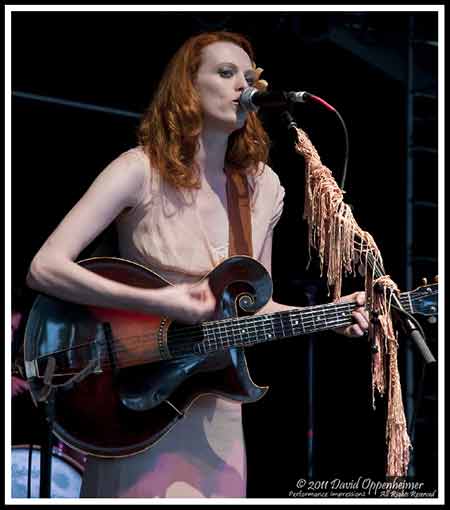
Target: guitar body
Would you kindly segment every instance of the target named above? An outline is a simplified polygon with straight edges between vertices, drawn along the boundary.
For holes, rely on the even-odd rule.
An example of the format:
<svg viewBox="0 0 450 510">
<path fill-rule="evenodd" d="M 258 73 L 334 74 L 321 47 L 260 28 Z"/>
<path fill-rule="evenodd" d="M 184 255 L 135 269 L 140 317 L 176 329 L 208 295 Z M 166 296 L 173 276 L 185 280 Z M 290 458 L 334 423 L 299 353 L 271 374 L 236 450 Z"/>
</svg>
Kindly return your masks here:
<svg viewBox="0 0 450 510">
<path fill-rule="evenodd" d="M 213 394 L 244 403 L 262 399 L 268 388 L 254 385 L 249 373 L 243 349 L 236 347 L 215 354 L 187 353 L 183 356 L 171 357 L 182 340 L 176 329 L 180 326 L 162 317 L 70 303 L 40 294 L 35 301 L 29 316 L 25 333 L 24 355 L 26 375 L 35 401 L 43 387 L 43 381 L 49 357 L 53 357 L 57 363 L 51 383 L 63 384 L 87 367 L 92 360 L 97 360 L 95 371 L 71 385 L 69 389 L 63 387 L 55 391 L 55 408 L 54 431 L 59 438 L 85 453 L 101 457 L 122 457 L 132 455 L 148 448 L 170 430 L 188 411 L 194 400 L 205 394 Z M 269 275 L 262 265 L 250 257 L 236 256 L 226 260 L 214 269 L 207 277 L 217 301 L 216 320 L 253 314 L 267 302 L 272 293 L 272 283 Z M 138 264 L 115 258 L 101 257 L 81 261 L 80 265 L 104 277 L 136 287 L 157 289 L 170 284 L 155 273 Z M 200 327 L 193 326 L 191 335 L 199 335 Z"/>
</svg>

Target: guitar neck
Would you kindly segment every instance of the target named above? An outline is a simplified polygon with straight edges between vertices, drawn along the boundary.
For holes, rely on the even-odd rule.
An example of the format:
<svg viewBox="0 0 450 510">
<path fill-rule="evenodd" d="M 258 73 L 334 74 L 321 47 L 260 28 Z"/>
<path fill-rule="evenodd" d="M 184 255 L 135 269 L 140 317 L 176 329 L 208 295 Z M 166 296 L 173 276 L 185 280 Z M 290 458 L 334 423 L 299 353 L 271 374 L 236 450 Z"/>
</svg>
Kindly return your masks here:
<svg viewBox="0 0 450 510">
<path fill-rule="evenodd" d="M 227 350 L 234 347 L 245 347 L 291 337 L 314 333 L 349 325 L 352 323 L 352 312 L 355 307 L 354 303 L 343 303 L 339 304 L 332 303 L 261 315 L 256 315 L 247 317 L 226 319 L 218 321 L 206 322 L 201 325 L 201 341 L 183 342 L 183 346 L 178 348 L 173 344 L 172 356 L 192 353 L 201 354 L 209 354 L 219 351 Z M 411 300 L 408 292 L 400 294 L 400 302 L 407 312 L 411 313 L 413 309 Z"/>
<path fill-rule="evenodd" d="M 204 349 L 204 354 L 233 347 L 244 347 L 281 339 L 313 333 L 346 325 L 351 323 L 351 312 L 354 306 L 347 304 L 336 305 L 330 304 L 317 307 L 311 307 L 248 317 L 232 319 L 210 323 L 203 323 L 203 330 L 206 339 L 200 344 Z"/>
</svg>

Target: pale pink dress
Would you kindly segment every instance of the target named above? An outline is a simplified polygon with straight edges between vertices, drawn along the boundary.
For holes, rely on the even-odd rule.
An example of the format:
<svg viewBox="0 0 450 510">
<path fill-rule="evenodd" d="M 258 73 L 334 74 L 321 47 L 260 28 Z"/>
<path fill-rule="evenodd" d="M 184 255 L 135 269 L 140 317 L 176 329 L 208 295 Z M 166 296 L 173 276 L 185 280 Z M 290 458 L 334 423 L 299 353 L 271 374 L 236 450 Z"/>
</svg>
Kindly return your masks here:
<svg viewBox="0 0 450 510">
<path fill-rule="evenodd" d="M 82 497 L 164 498 L 206 497 L 246 497 L 246 461 L 241 409 L 241 404 L 215 396 L 202 396 L 193 403 L 186 415 L 169 433 L 147 450 L 131 457 L 115 459 L 88 458 L 82 488 Z M 194 192 L 178 193 L 158 177 L 158 173 L 151 170 L 148 159 L 140 148 L 136 147 L 119 156 L 111 165 L 132 163 L 134 158 L 141 158 L 148 170 L 145 184 L 138 205 L 121 217 L 117 223 L 121 257 L 141 263 L 173 283 L 196 282 L 228 256 L 228 221 L 226 205 L 210 190 L 202 196 L 206 199 L 200 204 Z M 262 259 L 265 244 L 272 242 L 272 231 L 282 212 L 284 191 L 276 174 L 267 165 L 261 175 L 249 178 L 252 207 L 253 256 L 257 259 Z"/>
</svg>

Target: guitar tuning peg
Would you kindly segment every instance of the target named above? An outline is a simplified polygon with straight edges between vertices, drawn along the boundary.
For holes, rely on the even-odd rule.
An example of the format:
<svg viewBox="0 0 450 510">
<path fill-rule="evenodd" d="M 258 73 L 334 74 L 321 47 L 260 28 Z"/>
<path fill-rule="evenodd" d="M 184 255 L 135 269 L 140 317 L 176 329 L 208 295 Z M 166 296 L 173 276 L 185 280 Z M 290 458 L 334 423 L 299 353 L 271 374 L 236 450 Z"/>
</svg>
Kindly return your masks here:
<svg viewBox="0 0 450 510">
<path fill-rule="evenodd" d="M 439 278 L 437 274 L 433 279 L 434 283 L 438 283 L 438 280 Z"/>
<path fill-rule="evenodd" d="M 428 283 L 427 278 L 423 277 L 421 280 L 422 285 L 427 285 Z"/>
</svg>

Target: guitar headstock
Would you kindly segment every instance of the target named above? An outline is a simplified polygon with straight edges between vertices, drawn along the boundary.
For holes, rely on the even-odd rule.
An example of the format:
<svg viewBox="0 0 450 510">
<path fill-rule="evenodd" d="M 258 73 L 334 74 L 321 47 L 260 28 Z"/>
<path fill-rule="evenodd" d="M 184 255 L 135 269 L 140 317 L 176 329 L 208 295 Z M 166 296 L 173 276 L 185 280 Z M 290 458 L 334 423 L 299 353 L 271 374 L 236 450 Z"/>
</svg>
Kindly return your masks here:
<svg viewBox="0 0 450 510">
<path fill-rule="evenodd" d="M 433 279 L 435 283 L 429 284 L 428 283 L 426 278 L 422 278 L 422 285 L 418 287 L 414 290 L 409 292 L 409 297 L 412 308 L 412 313 L 427 316 L 429 317 L 428 321 L 432 323 L 436 322 L 436 317 L 438 313 L 438 278 L 437 276 Z"/>
</svg>

